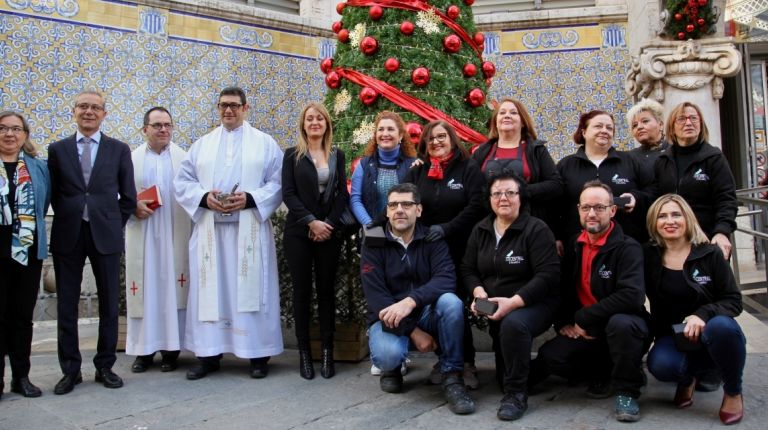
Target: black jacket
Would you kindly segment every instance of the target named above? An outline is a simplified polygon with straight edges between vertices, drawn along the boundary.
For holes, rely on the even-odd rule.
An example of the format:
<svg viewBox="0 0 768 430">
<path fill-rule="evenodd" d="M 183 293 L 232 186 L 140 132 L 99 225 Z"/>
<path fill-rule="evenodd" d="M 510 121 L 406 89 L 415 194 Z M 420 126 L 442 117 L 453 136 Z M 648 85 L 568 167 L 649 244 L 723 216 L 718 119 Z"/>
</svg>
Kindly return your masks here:
<svg viewBox="0 0 768 430">
<path fill-rule="evenodd" d="M 304 156 L 296 164 L 296 147 L 286 149 L 283 160 L 282 177 L 282 186 L 283 200 L 289 211 L 287 216 L 285 232 L 291 234 L 304 236 L 308 235 L 308 224 L 314 220 L 322 220 L 332 225 L 336 231 L 341 232 L 340 217 L 348 202 L 349 198 L 346 183 L 345 159 L 344 152 L 334 147 L 329 158 L 329 182 L 323 194 L 319 193 L 317 170 L 309 155 Z"/>
<path fill-rule="evenodd" d="M 655 336 L 671 334 L 671 324 L 681 323 L 683 317 L 694 314 L 706 322 L 712 318 L 719 315 L 737 317 L 742 311 L 742 297 L 730 267 L 718 246 L 708 244 L 693 246 L 683 266 L 683 271 L 686 284 L 696 292 L 697 300 L 693 303 L 680 303 L 674 304 L 662 303 L 661 281 L 662 265 L 662 248 L 649 243 L 644 246 L 646 291 L 651 307 L 651 327 Z"/>
<path fill-rule="evenodd" d="M 577 296 L 577 290 L 581 277 L 582 244 L 575 242 L 579 235 L 575 235 L 565 249 L 566 254 L 563 259 L 561 292 L 563 296 L 560 309 L 555 319 L 555 327 L 558 329 L 564 325 L 576 323 L 591 335 L 602 333 L 610 317 L 616 314 L 630 314 L 646 316 L 644 307 L 645 291 L 642 248 L 638 242 L 624 234 L 619 223 L 614 223 L 613 229 L 593 260 L 590 281 L 591 291 L 598 303 L 588 307 L 583 307 Z"/>
<path fill-rule="evenodd" d="M 670 145 L 663 138 L 657 147 L 650 149 L 646 146 L 642 145 L 627 151 L 631 156 L 635 157 L 638 162 L 642 165 L 643 169 L 650 171 L 653 171 L 654 165 L 656 160 L 663 151 L 667 149 Z"/>
<path fill-rule="evenodd" d="M 547 142 L 540 140 L 534 140 L 526 146 L 525 156 L 531 173 L 531 178 L 527 188 L 530 195 L 531 209 L 531 214 L 546 221 L 548 225 L 553 226 L 550 222 L 555 220 L 548 215 L 553 211 L 554 202 L 562 195 L 563 183 L 555 164 L 545 144 Z M 494 138 L 479 146 L 471 156 L 482 170 L 483 164 L 498 140 Z"/>
<path fill-rule="evenodd" d="M 484 179 L 476 163 L 472 159 L 462 160 L 455 157 L 449 163 L 444 171 L 444 178 L 439 181 L 427 177 L 431 164 L 429 159 L 425 160 L 424 164 L 410 169 L 403 181 L 413 183 L 419 188 L 423 210 L 420 221 L 425 227 L 437 224 L 442 227 L 445 233 L 445 238 L 455 265 L 459 264 L 463 255 L 467 240 L 474 225 L 487 214 L 484 196 Z"/>
<path fill-rule="evenodd" d="M 471 292 L 476 286 L 483 286 L 490 297 L 512 297 L 516 294 L 520 296 L 527 306 L 543 302 L 555 305 L 559 294 L 560 264 L 556 250 L 554 236 L 544 222 L 525 213 L 521 213 L 512 225 L 508 227 L 497 246 L 494 225 L 495 215 L 490 215 L 484 219 L 473 229 L 466 247 L 466 251 L 461 267 L 462 280 L 466 289 Z"/>
<path fill-rule="evenodd" d="M 583 186 L 588 181 L 597 179 L 609 186 L 612 190 L 615 197 L 627 192 L 632 194 L 636 201 L 636 206 L 632 213 L 628 214 L 619 208 L 616 215 L 615 219 L 622 227 L 625 233 L 640 242 L 645 242 L 648 236 L 645 224 L 645 215 L 650 204 L 650 194 L 648 189 L 652 182 L 651 172 L 644 170 L 636 158 L 625 152 L 610 148 L 607 156 L 597 168 L 593 162 L 589 160 L 582 145 L 575 153 L 565 157 L 557 165 L 557 169 L 564 183 L 564 196 L 561 200 L 560 213 L 561 221 L 555 233 L 557 239 L 564 241 L 581 231 L 577 206 Z"/>
<path fill-rule="evenodd" d="M 679 177 L 674 155 L 675 144 L 661 154 L 655 163 L 654 170 L 655 181 L 653 191 L 655 197 L 668 193 L 676 193 L 682 196 L 692 208 L 705 234 L 710 238 L 717 233 L 729 235 L 734 231 L 736 226 L 735 219 L 738 208 L 738 204 L 735 192 L 736 187 L 734 178 L 726 159 L 721 151 L 705 141 L 699 143 L 701 146 L 696 155 L 694 162 L 685 169 L 683 177 Z"/>
<path fill-rule="evenodd" d="M 408 336 L 415 327 L 424 307 L 435 303 L 442 294 L 456 292 L 456 278 L 454 266 L 450 258 L 447 246 L 443 240 L 428 242 L 424 240 L 427 229 L 417 223 L 413 239 L 406 249 L 389 234 L 389 224 L 384 226 L 387 241 L 383 247 L 363 246 L 361 256 L 361 281 L 367 304 L 367 320 L 369 325 L 379 321 L 379 311 L 407 297 L 411 297 L 417 305 L 410 315 L 401 321 L 402 333 Z"/>
</svg>

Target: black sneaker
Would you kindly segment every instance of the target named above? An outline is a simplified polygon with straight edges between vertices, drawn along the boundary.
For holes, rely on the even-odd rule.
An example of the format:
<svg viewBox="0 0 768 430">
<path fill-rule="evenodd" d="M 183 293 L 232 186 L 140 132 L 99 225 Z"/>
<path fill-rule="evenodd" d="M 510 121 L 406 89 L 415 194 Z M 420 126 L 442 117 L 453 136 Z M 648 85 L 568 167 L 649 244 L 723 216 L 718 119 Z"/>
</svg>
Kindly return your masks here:
<svg viewBox="0 0 768 430">
<path fill-rule="evenodd" d="M 475 411 L 475 404 L 473 400 L 469 395 L 462 376 L 462 372 L 453 372 L 445 375 L 442 385 L 443 391 L 450 410 L 454 413 L 459 415 L 470 414 Z"/>
<path fill-rule="evenodd" d="M 513 421 L 521 418 L 527 409 L 527 401 L 528 397 L 526 393 L 522 392 L 512 392 L 505 395 L 501 401 L 501 403 L 497 413 L 497 418 L 504 421 Z"/>
<path fill-rule="evenodd" d="M 585 394 L 588 398 L 595 399 L 603 399 L 611 397 L 612 393 L 610 381 L 602 380 L 598 380 L 589 382 L 588 387 Z"/>
<path fill-rule="evenodd" d="M 401 373 L 399 368 L 395 369 L 397 370 L 382 371 L 380 378 L 380 387 L 382 391 L 390 393 L 398 393 L 402 392 L 403 384 L 403 377 Z"/>
</svg>

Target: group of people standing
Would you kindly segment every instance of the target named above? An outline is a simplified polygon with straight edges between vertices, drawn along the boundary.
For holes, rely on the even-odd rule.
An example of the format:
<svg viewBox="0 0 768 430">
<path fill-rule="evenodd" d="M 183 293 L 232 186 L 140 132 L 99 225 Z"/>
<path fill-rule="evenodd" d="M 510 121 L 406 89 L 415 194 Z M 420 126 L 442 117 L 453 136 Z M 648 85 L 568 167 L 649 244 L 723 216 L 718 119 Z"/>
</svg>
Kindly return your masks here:
<svg viewBox="0 0 768 430">
<path fill-rule="evenodd" d="M 136 355 L 131 371 L 145 372 L 160 351 L 162 372 L 176 370 L 180 349 L 191 350 L 199 360 L 185 374 L 193 381 L 219 369 L 224 352 L 250 360 L 250 377 L 265 378 L 270 356 L 282 353 L 277 265 L 270 215 L 284 202 L 288 210 L 283 242 L 293 287 L 293 308 L 301 377 L 312 380 L 315 373 L 309 338 L 313 284 L 316 291 L 321 339 L 320 376 L 334 376 L 335 270 L 345 233 L 354 221 L 361 225 L 361 280 L 367 304 L 371 358 L 385 392 L 401 392 L 409 347 L 439 354 L 429 381 L 441 385 L 450 409 L 457 414 L 474 413 L 475 405 L 467 390 L 478 385 L 469 312 L 488 317 L 495 355 L 496 379 L 504 394 L 497 415 L 502 420 L 518 420 L 527 410 L 528 393 L 551 374 L 588 382 L 587 395 L 598 398 L 614 395 L 617 420 L 639 420 L 639 395 L 645 380 L 641 359 L 649 349 L 648 370 L 659 379 L 678 383 L 674 403 L 680 408 L 691 405 L 695 389 L 725 389 L 719 418 L 726 424 L 738 422 L 743 414 L 741 379 L 745 361 L 744 336 L 734 319 L 741 311 L 741 297 L 728 264 L 737 206 L 734 180 L 723 154 L 707 142 L 708 130 L 698 107 L 688 102 L 675 107 L 665 121 L 659 104 L 645 99 L 628 111 L 627 120 L 640 148 L 627 152 L 614 149 L 614 116 L 598 109 L 582 114 L 573 137 L 579 149 L 555 164 L 524 106 L 517 99 L 503 98 L 492 112 L 488 141 L 469 153 L 447 121 L 428 122 L 418 142 L 411 142 L 400 115 L 382 111 L 374 120 L 374 133 L 352 175 L 348 192 L 345 153 L 334 146 L 331 118 L 322 104 L 310 103 L 299 114 L 297 143 L 283 153 L 274 139 L 244 121 L 249 108 L 243 89 L 228 86 L 216 100 L 222 124 L 195 142 L 187 153 L 171 141 L 174 124 L 169 110 L 158 106 L 146 111 L 142 125 L 147 142 L 134 150 L 99 131 L 107 112 L 105 97 L 92 90 L 77 95 L 73 109 L 78 132 L 49 146 L 47 165 L 36 157 L 25 118 L 17 112 L 0 112 L 0 207 L 0 265 L 4 274 L 0 291 L 0 358 L 9 355 L 12 369 L 11 390 L 33 398 L 42 392 L 28 380 L 32 314 L 47 248 L 44 218 L 49 202 L 55 210 L 50 245 L 57 282 L 59 358 L 63 375 L 53 392 L 65 395 L 83 380 L 77 332 L 77 311 L 85 257 L 92 262 L 99 299 L 99 340 L 94 360 L 96 381 L 109 388 L 121 388 L 123 380 L 111 370 L 115 362 L 119 273 L 125 225 L 128 355 Z M 554 325 L 556 333 L 531 361 L 531 341 Z M 137 191 L 155 187 L 158 197 L 137 200 Z M 652 312 L 644 309 L 646 295 Z"/>
</svg>

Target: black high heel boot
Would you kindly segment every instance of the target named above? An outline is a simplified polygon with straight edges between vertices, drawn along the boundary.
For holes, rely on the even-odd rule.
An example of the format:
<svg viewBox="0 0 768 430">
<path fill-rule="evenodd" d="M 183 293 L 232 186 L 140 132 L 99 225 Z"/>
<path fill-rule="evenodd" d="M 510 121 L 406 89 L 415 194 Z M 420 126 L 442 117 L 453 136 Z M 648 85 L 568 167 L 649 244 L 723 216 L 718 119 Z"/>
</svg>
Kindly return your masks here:
<svg viewBox="0 0 768 430">
<path fill-rule="evenodd" d="M 335 364 L 334 360 L 333 349 L 324 348 L 322 349 L 321 364 L 321 370 L 320 372 L 322 377 L 327 379 L 333 377 L 335 374 Z"/>
<path fill-rule="evenodd" d="M 310 380 L 315 377 L 315 371 L 313 365 L 311 353 L 311 349 L 300 349 L 299 352 L 300 364 L 299 362 L 300 369 L 299 367 L 301 377 L 305 379 Z"/>
</svg>

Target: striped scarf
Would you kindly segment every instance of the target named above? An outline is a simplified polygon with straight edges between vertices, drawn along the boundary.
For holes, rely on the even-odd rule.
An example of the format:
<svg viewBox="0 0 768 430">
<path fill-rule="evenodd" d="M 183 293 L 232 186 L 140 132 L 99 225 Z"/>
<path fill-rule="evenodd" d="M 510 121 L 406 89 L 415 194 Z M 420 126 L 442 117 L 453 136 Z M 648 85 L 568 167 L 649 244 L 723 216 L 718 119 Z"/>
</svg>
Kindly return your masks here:
<svg viewBox="0 0 768 430">
<path fill-rule="evenodd" d="M 16 185 L 15 196 L 16 215 L 14 218 L 9 201 L 9 176 L 4 165 L 0 163 L 0 225 L 12 225 L 12 258 L 21 264 L 26 266 L 28 261 L 28 249 L 34 242 L 36 224 L 35 219 L 35 204 L 34 191 L 28 169 L 24 160 L 25 156 L 23 150 L 19 155 L 18 163 L 12 179 Z"/>
</svg>

